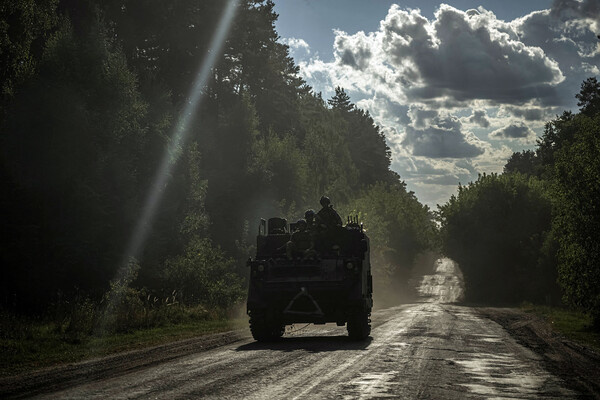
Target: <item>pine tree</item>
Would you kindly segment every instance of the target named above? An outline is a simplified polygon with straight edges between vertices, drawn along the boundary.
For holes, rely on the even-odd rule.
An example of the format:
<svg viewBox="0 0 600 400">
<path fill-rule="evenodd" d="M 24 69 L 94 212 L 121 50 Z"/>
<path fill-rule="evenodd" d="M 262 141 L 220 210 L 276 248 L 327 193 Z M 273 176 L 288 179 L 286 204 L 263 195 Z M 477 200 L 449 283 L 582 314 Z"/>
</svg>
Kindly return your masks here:
<svg viewBox="0 0 600 400">
<path fill-rule="evenodd" d="M 600 83 L 595 77 L 591 77 L 582 83 L 580 92 L 575 96 L 579 101 L 578 101 L 577 105 L 581 107 L 580 111 L 584 114 L 591 116 L 597 114 L 600 110 Z"/>
<path fill-rule="evenodd" d="M 354 109 L 354 105 L 351 103 L 350 98 L 343 88 L 339 87 L 335 87 L 335 94 L 332 98 L 328 100 L 328 104 L 335 110 L 345 113 L 352 111 Z"/>
</svg>

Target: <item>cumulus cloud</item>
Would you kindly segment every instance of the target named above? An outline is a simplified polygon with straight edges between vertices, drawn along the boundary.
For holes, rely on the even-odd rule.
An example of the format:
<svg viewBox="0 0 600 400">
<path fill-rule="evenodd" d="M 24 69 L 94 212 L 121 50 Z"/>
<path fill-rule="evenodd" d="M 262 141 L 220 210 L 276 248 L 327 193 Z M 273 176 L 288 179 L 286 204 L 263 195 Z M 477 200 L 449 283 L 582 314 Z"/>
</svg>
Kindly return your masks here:
<svg viewBox="0 0 600 400">
<path fill-rule="evenodd" d="M 285 44 L 289 47 L 290 53 L 293 57 L 301 58 L 310 55 L 311 51 L 310 52 L 310 47 L 306 41 L 302 39 L 298 38 L 281 38 L 281 42 Z"/>
<path fill-rule="evenodd" d="M 535 99 L 542 106 L 570 105 L 579 83 L 587 77 L 573 73 L 588 74 L 597 71 L 600 64 L 598 41 L 590 19 L 576 19 L 575 12 L 557 11 L 541 10 L 509 22 L 498 20 L 493 13 L 482 8 L 464 12 L 447 5 L 442 4 L 431 21 L 421 15 L 419 10 L 403 10 L 394 4 L 376 32 L 350 34 L 336 29 L 334 44 L 334 61 L 330 63 L 323 62 L 317 58 L 299 63 L 304 74 L 313 85 L 326 82 L 360 92 L 364 95 L 380 95 L 403 104 L 419 102 L 430 107 L 454 108 L 467 107 L 475 100 L 485 101 L 489 106 L 506 105 L 523 105 Z M 568 77 L 568 85 L 563 84 Z"/>
<path fill-rule="evenodd" d="M 309 52 L 310 52 L 310 48 L 308 44 L 305 40 L 297 38 L 281 38 L 282 42 L 290 47 L 290 49 L 303 49 Z"/>
<path fill-rule="evenodd" d="M 334 32 L 336 36 L 334 46 L 336 50 L 336 54 L 341 64 L 363 71 L 368 67 L 373 54 L 371 50 L 371 46 L 372 38 L 366 36 L 363 31 L 349 37 L 345 32 L 338 30 Z"/>
<path fill-rule="evenodd" d="M 448 199 L 451 194 L 456 193 L 457 184 L 471 182 L 477 178 L 478 171 L 472 159 L 461 160 L 453 159 L 437 159 L 415 156 L 403 156 L 397 163 L 396 169 L 403 171 L 402 177 L 405 181 L 409 189 L 418 193 L 419 200 L 433 208 L 438 204 L 442 204 Z"/>
<path fill-rule="evenodd" d="M 367 35 L 362 32 L 351 35 L 337 31 L 334 45 L 337 64 L 367 73 L 371 81 L 382 81 L 393 91 L 400 90 L 408 100 L 423 101 L 449 99 L 459 101 L 482 99 L 508 103 L 519 103 L 540 95 L 553 96 L 553 87 L 564 79 L 558 64 L 547 56 L 541 48 L 527 45 L 518 40 L 510 25 L 496 19 L 493 14 L 482 9 L 477 13 L 466 13 L 442 3 L 432 22 L 422 16 L 418 10 L 405 11 L 395 4 L 390 9 L 385 19 L 381 22 L 379 31 Z"/>
<path fill-rule="evenodd" d="M 536 134 L 530 128 L 521 122 L 515 122 L 494 131 L 489 134 L 490 138 L 495 139 L 509 139 L 507 140 L 518 139 L 527 143 L 535 142 Z"/>
<path fill-rule="evenodd" d="M 568 72 L 565 82 L 557 87 L 555 98 L 540 98 L 542 105 L 559 105 L 565 107 L 571 107 L 575 105 L 574 95 L 578 90 L 580 83 L 592 74 L 597 74 L 600 63 L 600 42 L 597 37 L 600 27 L 599 21 L 600 15 L 600 1 L 594 0 L 575 1 L 571 0 L 555 1 L 550 10 L 536 11 L 511 22 L 511 26 L 519 36 L 520 40 L 529 46 L 536 46 L 542 48 L 547 55 L 557 62 L 562 70 Z"/>
<path fill-rule="evenodd" d="M 476 157 L 484 153 L 484 146 L 481 140 L 480 140 L 471 133 L 462 129 L 462 124 L 457 117 L 447 114 L 438 114 L 436 111 L 416 109 L 411 108 L 409 114 L 413 117 L 412 124 L 405 127 L 405 135 L 402 144 L 411 150 L 412 155 L 434 158 L 467 158 Z"/>
<path fill-rule="evenodd" d="M 600 0 L 555 0 L 551 9 L 552 15 L 557 18 L 568 17 L 570 20 L 573 16 L 588 20 L 592 23 L 596 32 L 600 31 Z"/>
<path fill-rule="evenodd" d="M 410 117 L 408 116 L 409 106 L 390 101 L 387 97 L 382 97 L 374 96 L 376 97 L 362 99 L 356 102 L 357 107 L 364 110 L 369 110 L 374 120 L 384 126 L 396 126 L 409 124 L 411 121 Z"/>
<path fill-rule="evenodd" d="M 485 156 L 476 158 L 471 161 L 474 171 L 492 173 L 501 173 L 506 162 L 513 153 L 513 150 L 504 144 L 497 147 L 491 147 L 486 148 Z"/>
<path fill-rule="evenodd" d="M 539 46 L 551 57 L 561 65 L 563 70 L 568 70 L 571 74 L 582 70 L 582 63 L 593 63 L 598 60 L 598 40 L 591 21 L 583 19 L 574 19 L 563 11 L 555 12 L 548 10 L 542 10 L 533 12 L 510 23 L 519 36 L 521 41 L 531 46 Z"/>
<path fill-rule="evenodd" d="M 505 106 L 501 109 L 510 115 L 526 121 L 545 121 L 551 119 L 553 115 L 552 112 L 558 113 L 557 110 L 539 107 L 532 107 L 510 106 Z"/>
<path fill-rule="evenodd" d="M 583 62 L 582 65 L 583 70 L 588 73 L 594 75 L 600 75 L 600 70 L 597 65 L 592 65 L 586 62 Z"/>
<path fill-rule="evenodd" d="M 479 110 L 475 109 L 469 119 L 469 122 L 474 123 L 484 128 L 490 127 L 490 123 L 487 117 L 485 110 Z"/>
<path fill-rule="evenodd" d="M 423 128 L 429 126 L 433 124 L 437 125 L 440 119 L 438 111 L 429 109 L 424 109 L 420 107 L 410 107 L 408 114 L 412 122 L 412 126 L 416 128 Z"/>
<path fill-rule="evenodd" d="M 530 147 L 546 121 L 566 108 L 576 106 L 574 95 L 578 92 L 581 82 L 592 74 L 598 74 L 600 63 L 598 8 L 600 0 L 556 0 L 551 9 L 536 11 L 512 21 L 498 20 L 493 12 L 481 8 L 464 11 L 442 4 L 431 19 L 424 17 L 419 10 L 404 10 L 393 4 L 376 31 L 348 33 L 336 29 L 333 46 L 334 60 L 326 63 L 313 55 L 300 61 L 301 74 L 314 89 L 330 96 L 334 87 L 343 86 L 359 107 L 367 109 L 385 133 L 392 152 L 392 168 L 400 174 L 410 187 L 418 188 L 420 198 L 431 204 L 434 198 L 453 190 L 457 181 L 465 182 L 476 179 L 479 172 L 500 172 L 508 157 L 521 145 Z"/>
</svg>

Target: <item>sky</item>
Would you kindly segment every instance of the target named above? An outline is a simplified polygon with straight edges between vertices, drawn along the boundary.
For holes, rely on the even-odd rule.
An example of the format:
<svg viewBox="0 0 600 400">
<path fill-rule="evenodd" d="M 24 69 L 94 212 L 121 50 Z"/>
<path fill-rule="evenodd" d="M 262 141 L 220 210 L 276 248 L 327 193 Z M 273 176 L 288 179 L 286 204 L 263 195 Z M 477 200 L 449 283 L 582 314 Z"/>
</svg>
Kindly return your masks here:
<svg viewBox="0 0 600 400">
<path fill-rule="evenodd" d="M 332 97 L 336 86 L 343 87 L 357 106 L 368 111 L 381 128 L 392 151 L 392 170 L 397 172 L 422 203 L 435 210 L 457 192 L 458 185 L 475 181 L 480 173 L 501 172 L 512 152 L 535 148 L 536 138 L 542 135 L 545 123 L 566 110 L 578 111 L 575 96 L 585 78 L 600 75 L 600 0 L 504 0 L 480 1 L 464 0 L 442 3 L 423 0 L 394 1 L 382 0 L 275 0 L 275 10 L 280 16 L 275 26 L 282 42 L 288 45 L 302 76 L 316 93 L 320 91 L 325 99 Z"/>
</svg>

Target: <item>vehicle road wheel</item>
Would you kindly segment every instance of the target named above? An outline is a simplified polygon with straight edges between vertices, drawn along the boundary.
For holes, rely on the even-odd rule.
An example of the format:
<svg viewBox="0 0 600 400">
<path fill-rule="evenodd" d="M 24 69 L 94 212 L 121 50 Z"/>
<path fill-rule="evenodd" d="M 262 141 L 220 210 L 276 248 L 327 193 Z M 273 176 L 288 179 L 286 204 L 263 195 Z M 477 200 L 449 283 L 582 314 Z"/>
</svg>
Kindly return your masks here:
<svg viewBox="0 0 600 400">
<path fill-rule="evenodd" d="M 264 342 L 269 341 L 273 341 L 279 339 L 283 334 L 285 329 L 284 325 L 279 324 L 267 321 L 266 317 L 259 315 L 250 315 L 250 328 L 253 338 L 258 341 Z"/>
<path fill-rule="evenodd" d="M 348 321 L 347 326 L 348 333 L 350 338 L 354 340 L 362 340 L 368 337 L 371 334 L 370 313 L 366 311 L 362 311 L 352 316 Z"/>
</svg>

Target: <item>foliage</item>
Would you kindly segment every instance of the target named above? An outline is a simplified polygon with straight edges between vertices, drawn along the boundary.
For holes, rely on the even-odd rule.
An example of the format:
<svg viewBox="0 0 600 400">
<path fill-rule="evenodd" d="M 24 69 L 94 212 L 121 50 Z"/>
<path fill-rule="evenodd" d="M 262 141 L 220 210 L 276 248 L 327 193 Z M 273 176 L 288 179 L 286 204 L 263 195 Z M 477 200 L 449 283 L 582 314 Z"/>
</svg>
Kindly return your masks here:
<svg viewBox="0 0 600 400">
<path fill-rule="evenodd" d="M 192 238 L 186 249 L 184 254 L 165 260 L 165 280 L 168 287 L 175 287 L 186 303 L 205 304 L 209 306 L 225 307 L 241 300 L 243 293 L 240 277 L 235 274 L 233 259 L 227 258 L 219 248 L 215 248 L 208 239 Z"/>
<path fill-rule="evenodd" d="M 390 174 L 391 152 L 386 143 L 384 135 L 376 125 L 368 112 L 358 108 L 350 102 L 350 98 L 345 92 L 343 88 L 337 87 L 334 96 L 328 102 L 336 115 L 341 116 L 345 123 L 342 130 L 344 134 L 343 138 L 349 150 L 352 162 L 356 167 L 359 173 L 358 181 L 365 185 L 372 185 L 379 181 L 390 183 L 397 183 L 396 175 Z"/>
<path fill-rule="evenodd" d="M 504 303 L 524 300 L 539 301 L 556 300 L 555 275 L 550 255 L 543 251 L 552 247 L 551 224 L 551 202 L 543 183 L 534 178 L 516 173 L 500 175 L 480 175 L 477 181 L 466 186 L 459 186 L 458 195 L 454 196 L 438 210 L 444 253 L 458 262 L 464 275 L 467 300 Z"/>
<path fill-rule="evenodd" d="M 404 183 L 399 183 L 392 185 L 381 182 L 373 185 L 362 191 L 360 195 L 348 204 L 341 208 L 341 215 L 358 216 L 363 223 L 370 240 L 370 253 L 376 297 L 378 304 L 393 304 L 404 297 L 407 290 L 411 290 L 408 283 L 418 255 L 436 249 L 437 237 L 438 232 L 429 209 L 418 202 L 413 192 L 407 191 Z"/>
<path fill-rule="evenodd" d="M 374 234 L 390 254 L 387 263 L 409 263 L 414 254 L 428 246 L 431 223 L 428 212 L 389 169 L 391 156 L 384 135 L 368 113 L 356 107 L 341 87 L 328 102 L 306 85 L 275 29 L 276 14 L 271 0 L 240 0 L 227 38 L 204 87 L 198 87 L 203 97 L 189 115 L 188 139 L 171 154 L 173 167 L 165 184 L 157 188 L 153 180 L 173 137 L 199 69 L 211 49 L 212 38 L 227 2 L 184 0 L 178 2 L 114 0 L 11 0 L 0 6 L 0 55 L 2 62 L 3 113 L 0 117 L 1 220 L 7 240 L 0 245 L 0 261 L 5 266 L 0 273 L 0 305 L 29 315 L 48 312 L 48 304 L 64 304 L 61 331 L 75 342 L 91 332 L 123 332 L 152 324 L 160 313 L 178 309 L 180 304 L 214 310 L 231 306 L 241 299 L 246 271 L 244 263 L 253 248 L 256 220 L 277 214 L 295 218 L 324 194 L 330 195 L 336 205 L 347 203 L 367 214 L 370 221 L 396 221 L 398 236 L 388 235 L 396 229 Z M 160 192 L 155 219 L 147 222 L 148 239 L 132 270 L 121 271 L 124 252 L 150 193 Z M 154 299 L 170 299 L 167 306 L 154 309 Z"/>
<path fill-rule="evenodd" d="M 258 138 L 253 144 L 253 165 L 250 166 L 252 172 L 258 175 L 261 180 L 258 184 L 265 190 L 269 190 L 275 198 L 282 198 L 299 199 L 305 201 L 305 196 L 308 186 L 308 182 L 307 165 L 305 155 L 298 146 L 294 137 L 290 134 L 284 135 L 280 138 L 274 132 L 270 131 L 267 136 Z"/>
<path fill-rule="evenodd" d="M 578 100 L 577 105 L 581 107 L 581 113 L 591 117 L 600 113 L 600 82 L 594 77 L 590 77 L 582 83 L 580 92 L 575 96 Z"/>
<path fill-rule="evenodd" d="M 335 88 L 335 94 L 332 98 L 327 101 L 331 108 L 342 113 L 349 113 L 354 109 L 354 105 L 351 103 L 350 98 L 344 90 L 344 89 L 339 86 Z"/>
<path fill-rule="evenodd" d="M 0 346 L 3 350 L 3 356 L 0 360 L 0 377 L 11 376 L 54 365 L 72 363 L 87 359 L 101 357 L 134 349 L 164 344 L 211 333 L 229 331 L 246 325 L 248 321 L 243 321 L 227 319 L 222 315 L 212 315 L 199 307 L 161 306 L 150 309 L 149 315 L 156 315 L 157 324 L 149 326 L 145 329 L 105 335 L 77 335 L 73 333 L 65 334 L 63 320 L 42 320 L 0 312 L 1 333 Z"/>
<path fill-rule="evenodd" d="M 4 271 L 6 284 L 13 285 L 13 298 L 24 306 L 31 307 L 59 291 L 73 294 L 75 288 L 94 290 L 100 281 L 104 287 L 114 271 L 129 227 L 136 214 L 142 169 L 140 162 L 146 139 L 146 130 L 142 123 L 146 110 L 146 103 L 140 98 L 135 77 L 128 69 L 124 57 L 105 35 L 98 24 L 86 37 L 77 38 L 70 24 L 66 21 L 57 33 L 50 38 L 40 65 L 40 73 L 20 94 L 14 103 L 14 113 L 7 118 L 2 145 L 3 172 L 10 177 L 7 196 L 2 199 L 8 213 L 4 222 L 12 233 L 8 242 L 3 243 L 5 262 L 14 267 Z M 19 267 L 20 254 L 29 254 L 27 262 Z"/>
<path fill-rule="evenodd" d="M 552 221 L 552 233 L 556 240 L 555 250 L 557 257 L 558 280 L 563 290 L 565 301 L 569 304 L 591 314 L 597 327 L 600 326 L 600 261 L 598 235 L 600 224 L 600 215 L 598 211 L 600 172 L 599 156 L 600 96 L 600 86 L 593 76 L 582 83 L 581 90 L 576 96 L 579 101 L 580 113 L 565 112 L 560 116 L 546 124 L 544 134 L 538 142 L 536 153 L 539 175 L 551 184 L 554 209 Z"/>
<path fill-rule="evenodd" d="M 539 176 L 539 159 L 535 152 L 531 150 L 525 150 L 521 152 L 516 152 L 511 155 L 506 164 L 503 171 L 505 173 L 520 173 L 525 175 L 534 176 Z"/>
<path fill-rule="evenodd" d="M 475 183 L 459 188 L 459 194 L 439 209 L 443 246 L 446 252 L 460 263 L 466 278 L 467 296 L 475 300 L 498 300 L 517 301 L 526 299 L 554 304 L 557 291 L 552 283 L 557 279 L 567 304 L 590 314 L 597 329 L 600 325 L 600 247 L 598 239 L 600 228 L 600 214 L 597 209 L 600 196 L 600 86 L 596 78 L 592 77 L 583 82 L 577 96 L 580 113 L 566 112 L 547 123 L 535 150 L 514 153 L 508 161 L 501 176 L 483 176 Z"/>
<path fill-rule="evenodd" d="M 414 259 L 418 254 L 435 247 L 436 230 L 432 215 L 427 207 L 418 202 L 413 192 L 408 192 L 404 183 L 393 185 L 378 183 L 369 187 L 346 207 L 347 215 L 360 214 L 360 219 L 364 223 L 373 246 L 371 250 L 375 265 L 385 265 L 393 269 L 410 268 Z"/>
<path fill-rule="evenodd" d="M 564 290 L 566 301 L 592 314 L 596 324 L 600 324 L 600 243 L 597 236 L 600 231 L 600 210 L 598 204 L 600 197 L 600 112 L 593 117 L 582 114 L 576 115 L 566 129 L 573 130 L 572 142 L 557 150 L 554 165 L 554 171 L 557 205 L 556 217 L 553 222 L 559 245 L 559 281 Z"/>
<path fill-rule="evenodd" d="M 46 40 L 50 36 L 58 21 L 56 9 L 59 0 L 45 0 L 41 1 L 27 0 L 5 0 L 0 5 L 0 66 L 0 101 L 2 106 L 16 94 L 20 85 L 33 75 L 44 50 Z M 4 116 L 4 110 L 0 110 L 0 118 Z"/>
</svg>

